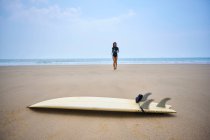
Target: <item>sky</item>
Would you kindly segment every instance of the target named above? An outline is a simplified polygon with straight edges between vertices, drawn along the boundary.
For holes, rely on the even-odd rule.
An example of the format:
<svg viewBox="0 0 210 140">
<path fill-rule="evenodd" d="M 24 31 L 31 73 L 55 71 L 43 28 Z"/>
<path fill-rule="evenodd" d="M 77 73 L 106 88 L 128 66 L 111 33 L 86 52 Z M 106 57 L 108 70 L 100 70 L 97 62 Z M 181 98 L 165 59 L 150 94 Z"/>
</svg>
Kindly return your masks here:
<svg viewBox="0 0 210 140">
<path fill-rule="evenodd" d="M 71 58 L 111 58 L 111 50 L 113 42 L 117 42 L 120 51 L 118 57 L 125 58 L 144 58 L 177 57 L 210 57 L 210 0 L 0 0 L 0 59 L 34 59 Z"/>
</svg>

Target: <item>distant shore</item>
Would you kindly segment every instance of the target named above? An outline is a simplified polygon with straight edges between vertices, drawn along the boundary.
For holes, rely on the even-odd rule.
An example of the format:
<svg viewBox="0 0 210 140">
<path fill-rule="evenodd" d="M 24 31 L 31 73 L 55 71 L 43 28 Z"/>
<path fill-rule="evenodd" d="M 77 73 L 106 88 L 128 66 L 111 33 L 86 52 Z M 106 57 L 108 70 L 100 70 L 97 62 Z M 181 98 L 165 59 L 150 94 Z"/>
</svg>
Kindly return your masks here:
<svg viewBox="0 0 210 140">
<path fill-rule="evenodd" d="M 118 70 L 114 71 L 111 65 L 98 65 L 61 65 L 15 66 L 0 66 L 0 139 L 5 140 L 15 139 L 16 140 L 41 139 L 48 139 L 52 140 L 61 139 L 107 139 L 111 140 L 122 139 L 130 139 L 134 140 L 141 139 L 167 139 L 202 140 L 210 138 L 210 114 L 209 110 L 210 100 L 210 85 L 210 64 L 154 64 L 145 65 L 134 64 L 127 65 L 125 64 L 118 65 Z M 169 97 L 173 99 L 167 103 L 173 106 L 177 113 L 172 115 L 162 115 L 154 114 L 150 115 L 131 113 L 97 112 L 93 111 L 57 110 L 29 110 L 27 106 L 41 101 L 55 98 L 75 96 L 97 96 L 101 97 L 134 98 L 140 93 L 142 94 L 150 91 L 152 94 L 150 98 L 158 102 L 165 97 Z"/>
</svg>

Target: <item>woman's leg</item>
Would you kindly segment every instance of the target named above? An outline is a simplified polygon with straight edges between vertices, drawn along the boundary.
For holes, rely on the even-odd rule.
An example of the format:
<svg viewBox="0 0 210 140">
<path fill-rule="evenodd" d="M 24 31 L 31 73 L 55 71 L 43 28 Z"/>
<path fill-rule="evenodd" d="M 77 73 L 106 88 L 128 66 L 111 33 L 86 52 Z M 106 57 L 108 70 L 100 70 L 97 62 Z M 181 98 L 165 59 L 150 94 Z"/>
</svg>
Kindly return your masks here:
<svg viewBox="0 0 210 140">
<path fill-rule="evenodd" d="M 116 69 L 115 66 L 115 57 L 113 55 L 113 65 L 114 71 Z"/>
<path fill-rule="evenodd" d="M 117 69 L 117 63 L 118 57 L 115 57 L 115 69 Z"/>
</svg>

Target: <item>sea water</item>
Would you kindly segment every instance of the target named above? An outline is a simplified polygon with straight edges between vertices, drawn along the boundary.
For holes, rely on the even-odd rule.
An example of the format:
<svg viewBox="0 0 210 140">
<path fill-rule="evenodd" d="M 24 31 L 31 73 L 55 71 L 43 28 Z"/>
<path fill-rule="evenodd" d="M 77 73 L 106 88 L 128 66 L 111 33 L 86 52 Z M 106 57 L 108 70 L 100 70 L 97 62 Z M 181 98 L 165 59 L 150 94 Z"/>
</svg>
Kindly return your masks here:
<svg viewBox="0 0 210 140">
<path fill-rule="evenodd" d="M 76 58 L 72 59 L 0 59 L 0 66 L 13 66 L 32 65 L 82 65 L 101 64 L 112 64 L 113 62 L 114 61 L 110 58 L 82 58 L 74 59 Z M 119 58 L 118 60 L 118 64 L 210 64 L 210 58 Z"/>
</svg>

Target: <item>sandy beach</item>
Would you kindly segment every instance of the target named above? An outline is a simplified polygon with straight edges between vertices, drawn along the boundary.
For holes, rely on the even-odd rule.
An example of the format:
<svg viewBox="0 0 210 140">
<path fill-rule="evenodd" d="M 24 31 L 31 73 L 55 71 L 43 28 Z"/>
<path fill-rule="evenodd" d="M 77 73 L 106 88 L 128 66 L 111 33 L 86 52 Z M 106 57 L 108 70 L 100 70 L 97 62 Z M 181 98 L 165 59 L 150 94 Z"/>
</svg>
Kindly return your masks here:
<svg viewBox="0 0 210 140">
<path fill-rule="evenodd" d="M 210 65 L 199 64 L 159 65 L 147 64 L 149 65 L 119 65 L 118 70 L 114 72 L 111 65 L 95 65 L 61 66 L 8 66 L 0 67 L 0 139 L 3 140 L 45 140 L 43 139 L 52 140 L 64 139 L 79 140 L 95 139 L 108 140 L 115 140 L 119 139 L 124 140 L 150 139 L 171 140 L 206 140 L 210 138 Z M 26 107 L 41 101 L 55 98 L 75 96 L 87 96 L 112 97 L 133 99 L 140 93 L 142 94 L 150 91 L 152 94 L 151 98 L 158 102 L 165 97 L 170 97 L 173 99 L 167 104 L 171 104 L 177 113 L 172 115 L 162 114 L 123 113 L 112 112 L 90 111 L 62 110 L 46 109 L 43 110 L 37 109 L 32 110 Z"/>
</svg>

